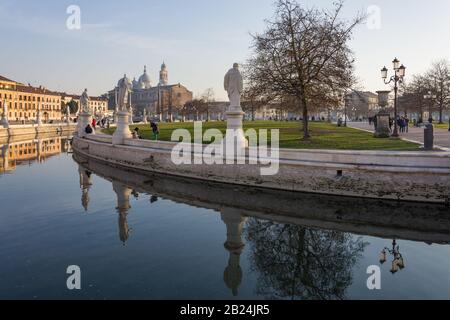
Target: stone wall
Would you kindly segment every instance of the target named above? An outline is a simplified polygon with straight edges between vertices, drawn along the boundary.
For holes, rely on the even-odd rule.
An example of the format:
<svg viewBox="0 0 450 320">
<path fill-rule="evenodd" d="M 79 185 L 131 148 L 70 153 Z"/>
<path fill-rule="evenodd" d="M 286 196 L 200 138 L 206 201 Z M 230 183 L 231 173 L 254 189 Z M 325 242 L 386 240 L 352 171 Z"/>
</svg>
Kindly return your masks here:
<svg viewBox="0 0 450 320">
<path fill-rule="evenodd" d="M 0 128 L 0 138 L 3 138 L 11 136 L 15 136 L 43 134 L 69 133 L 75 132 L 76 128 L 76 124 L 72 124 L 68 125 L 63 123 L 64 124 L 43 124 L 42 126 L 30 125 L 18 125 L 10 126 L 10 128 Z"/>
<path fill-rule="evenodd" d="M 141 170 L 192 178 L 236 184 L 313 193 L 348 196 L 415 201 L 449 203 L 450 199 L 450 154 L 445 152 L 423 152 L 323 151 L 280 149 L 280 168 L 278 174 L 271 176 L 264 176 L 260 174 L 261 165 L 175 165 L 171 159 L 171 153 L 174 143 L 126 139 L 124 145 L 112 146 L 110 136 L 94 135 L 84 139 L 74 138 L 74 149 L 81 154 L 117 165 Z"/>
<path fill-rule="evenodd" d="M 75 154 L 74 159 L 78 162 L 80 172 L 87 170 L 113 183 L 118 182 L 138 192 L 198 207 L 210 209 L 219 212 L 234 210 L 243 216 L 252 217 L 283 223 L 296 224 L 313 228 L 336 230 L 391 239 L 396 238 L 433 243 L 450 243 L 450 217 L 447 206 L 443 204 L 388 201 L 382 201 L 375 199 L 356 198 L 293 192 L 275 190 L 264 188 L 239 186 L 214 182 L 208 182 L 153 173 L 144 173 L 140 170 L 122 169 L 107 162 L 94 160 Z"/>
</svg>

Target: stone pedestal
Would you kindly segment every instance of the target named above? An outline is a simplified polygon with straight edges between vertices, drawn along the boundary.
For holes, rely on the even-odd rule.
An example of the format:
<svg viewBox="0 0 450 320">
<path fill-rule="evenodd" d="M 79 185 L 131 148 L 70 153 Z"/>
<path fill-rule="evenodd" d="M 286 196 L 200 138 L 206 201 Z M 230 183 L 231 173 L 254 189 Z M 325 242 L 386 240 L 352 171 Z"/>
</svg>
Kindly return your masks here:
<svg viewBox="0 0 450 320">
<path fill-rule="evenodd" d="M 77 130 L 78 137 L 84 137 L 87 135 L 85 131 L 86 128 L 88 124 L 90 124 L 92 121 L 92 117 L 90 113 L 85 112 L 81 112 L 78 117 Z M 39 121 L 38 124 L 39 126 Z"/>
<path fill-rule="evenodd" d="M 7 118 L 8 117 L 3 116 L 1 120 L 0 121 L 0 126 L 4 128 L 9 128 L 9 122 Z"/>
<path fill-rule="evenodd" d="M 130 139 L 132 138 L 132 134 L 129 128 L 129 123 L 130 113 L 125 111 L 122 111 L 117 113 L 117 126 L 116 130 L 113 135 L 112 140 L 113 145 L 120 145 L 124 143 L 124 139 Z"/>
<path fill-rule="evenodd" d="M 128 213 L 130 208 L 131 208 L 129 199 L 132 192 L 132 190 L 119 182 L 113 181 L 113 189 L 117 196 L 117 210 L 119 214 L 119 239 L 123 242 L 124 246 L 130 235 L 131 230 L 128 225 L 127 218 Z"/>
<path fill-rule="evenodd" d="M 430 123 L 425 125 L 424 134 L 424 148 L 426 151 L 430 151 L 434 150 L 434 128 L 433 124 Z"/>
<path fill-rule="evenodd" d="M 237 150 L 241 151 L 247 147 L 248 147 L 248 142 L 245 137 L 243 129 L 243 118 L 245 114 L 239 107 L 240 110 L 230 111 L 226 113 L 227 117 L 227 128 L 225 140 L 225 154 L 229 154 L 233 149 L 235 155 Z"/>
<path fill-rule="evenodd" d="M 374 136 L 377 138 L 389 138 L 390 136 L 390 128 L 389 123 L 390 117 L 389 113 L 381 112 L 376 116 L 377 121 L 376 124 L 376 128 Z"/>
<path fill-rule="evenodd" d="M 224 246 L 229 253 L 229 259 L 228 264 L 224 272 L 224 281 L 227 286 L 232 292 L 234 296 L 238 296 L 238 289 L 242 282 L 243 274 L 240 264 L 240 257 L 243 251 L 245 245 L 242 239 L 243 228 L 247 219 L 241 215 L 239 211 L 234 209 L 223 209 L 221 214 L 222 220 L 226 225 L 227 231 L 227 239 Z"/>
</svg>

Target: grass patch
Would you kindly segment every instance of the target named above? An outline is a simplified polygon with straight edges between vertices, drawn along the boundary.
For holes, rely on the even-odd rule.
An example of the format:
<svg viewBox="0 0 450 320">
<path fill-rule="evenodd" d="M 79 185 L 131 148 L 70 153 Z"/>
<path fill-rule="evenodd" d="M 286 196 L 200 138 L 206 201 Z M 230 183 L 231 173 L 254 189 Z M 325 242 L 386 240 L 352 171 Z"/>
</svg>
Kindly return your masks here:
<svg viewBox="0 0 450 320">
<path fill-rule="evenodd" d="M 448 131 L 449 127 L 449 124 L 447 123 L 443 123 L 445 124 L 435 124 L 435 128 L 442 129 L 447 129 Z"/>
<path fill-rule="evenodd" d="M 314 122 L 310 123 L 311 138 L 306 141 L 302 140 L 301 125 L 299 122 L 254 121 L 256 122 L 244 122 L 244 130 L 253 129 L 257 130 L 264 129 L 280 129 L 280 148 L 305 149 L 325 149 L 348 150 L 384 150 L 407 151 L 418 151 L 420 145 L 402 140 L 380 139 L 374 138 L 372 134 L 367 132 L 351 128 L 339 127 L 335 124 L 319 122 Z M 187 129 L 193 137 L 194 123 L 159 123 L 160 133 L 159 140 L 166 141 L 171 141 L 172 132 L 177 129 Z M 145 125 L 134 125 L 130 126 L 131 130 L 138 127 L 143 138 L 151 140 L 154 138 L 149 124 Z M 218 129 L 224 134 L 226 131 L 226 122 L 208 122 L 203 124 L 203 131 L 210 129 Z M 107 134 L 113 134 L 114 128 L 102 130 Z M 270 132 L 268 139 L 270 142 Z"/>
</svg>

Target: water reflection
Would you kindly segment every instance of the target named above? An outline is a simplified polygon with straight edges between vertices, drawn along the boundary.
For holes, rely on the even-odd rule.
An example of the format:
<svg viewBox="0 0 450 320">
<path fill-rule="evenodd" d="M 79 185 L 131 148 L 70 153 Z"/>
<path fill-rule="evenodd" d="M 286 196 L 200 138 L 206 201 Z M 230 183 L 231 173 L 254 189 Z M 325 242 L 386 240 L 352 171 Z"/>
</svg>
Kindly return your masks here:
<svg viewBox="0 0 450 320">
<path fill-rule="evenodd" d="M 119 236 L 120 240 L 123 244 L 125 246 L 129 238 L 131 232 L 131 228 L 129 228 L 127 220 L 128 213 L 131 208 L 130 203 L 130 196 L 133 192 L 133 190 L 129 188 L 125 185 L 117 181 L 113 181 L 113 189 L 116 194 L 117 200 L 117 205 L 116 209 L 119 215 L 118 226 L 119 224 Z"/>
<path fill-rule="evenodd" d="M 374 236 L 387 239 L 403 239 L 435 243 L 450 243 L 450 219 L 447 206 L 440 205 L 359 199 L 275 191 L 256 188 L 251 188 L 178 178 L 115 168 L 107 164 L 83 158 L 75 154 L 74 158 L 79 163 L 80 183 L 83 191 L 82 204 L 86 210 L 89 200 L 89 189 L 92 184 L 91 172 L 111 182 L 117 201 L 117 210 L 119 217 L 119 239 L 125 246 L 130 236 L 131 230 L 126 219 L 131 212 L 130 197 L 141 198 L 143 194 L 148 195 L 150 203 L 155 203 L 160 198 L 218 211 L 226 228 L 226 239 L 224 246 L 228 256 L 228 262 L 223 273 L 223 282 L 233 296 L 237 297 L 246 277 L 241 266 L 243 253 L 248 247 L 250 268 L 257 278 L 257 295 L 272 299 L 345 299 L 349 288 L 353 282 L 353 270 L 363 254 L 368 243 L 354 234 Z M 404 268 L 405 263 L 395 240 L 392 249 L 385 248 L 381 254 L 380 263 L 386 262 L 388 253 L 393 256 L 392 273 Z"/>
<path fill-rule="evenodd" d="M 78 173 L 79 171 L 80 186 L 82 193 L 81 202 L 83 207 L 86 212 L 88 211 L 89 203 L 90 199 L 89 194 L 90 187 L 92 186 L 92 179 L 91 177 L 92 173 L 86 169 L 85 169 L 80 165 L 79 164 L 79 168 Z"/>
<path fill-rule="evenodd" d="M 395 238 L 392 243 L 392 249 L 385 247 L 382 251 L 380 255 L 380 263 L 383 264 L 387 261 L 387 254 L 391 255 L 393 257 L 391 270 L 389 271 L 393 274 L 397 273 L 399 270 L 403 270 L 405 267 L 405 262 L 403 256 L 400 252 L 400 247 L 397 243 Z"/>
<path fill-rule="evenodd" d="M 228 265 L 224 272 L 224 281 L 226 285 L 231 291 L 234 297 L 238 295 L 238 290 L 243 278 L 243 273 L 240 264 L 240 260 L 243 249 L 245 245 L 242 239 L 243 228 L 247 218 L 242 216 L 239 210 L 224 208 L 221 212 L 221 217 L 226 226 L 227 234 L 227 239 L 224 245 L 225 249 L 229 252 L 229 256 Z"/>
<path fill-rule="evenodd" d="M 70 136 L 48 135 L 34 135 L 32 136 L 27 136 L 11 137 L 0 139 L 0 151 L 1 161 L 0 174 L 11 172 L 16 170 L 18 166 L 23 165 L 30 164 L 34 162 L 42 163 L 49 158 L 57 155 L 63 152 L 71 152 Z"/>
<path fill-rule="evenodd" d="M 350 234 L 334 231 L 308 229 L 301 226 L 278 224 L 272 222 L 253 219 L 249 221 L 247 232 L 247 238 L 252 247 L 253 268 L 259 273 L 258 289 L 259 294 L 271 299 L 325 299 L 329 300 L 342 299 L 346 298 L 346 290 L 352 283 L 352 271 L 355 264 L 362 255 L 366 244 L 359 238 L 354 238 Z"/>
</svg>

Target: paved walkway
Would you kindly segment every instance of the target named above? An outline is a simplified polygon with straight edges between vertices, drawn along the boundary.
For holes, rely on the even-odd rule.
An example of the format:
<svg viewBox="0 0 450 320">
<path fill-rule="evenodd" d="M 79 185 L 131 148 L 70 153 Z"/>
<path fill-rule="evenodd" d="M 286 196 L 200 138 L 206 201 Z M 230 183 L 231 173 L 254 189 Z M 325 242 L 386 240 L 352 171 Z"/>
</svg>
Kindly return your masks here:
<svg viewBox="0 0 450 320">
<path fill-rule="evenodd" d="M 439 147 L 450 148 L 450 132 L 446 129 L 440 129 L 434 128 L 435 141 L 435 145 Z M 400 136 L 404 139 L 414 141 L 423 144 L 424 142 L 424 128 L 409 128 L 409 133 L 400 133 Z M 373 132 L 375 127 L 366 122 L 351 122 L 347 124 L 350 127 L 366 130 Z"/>
</svg>

